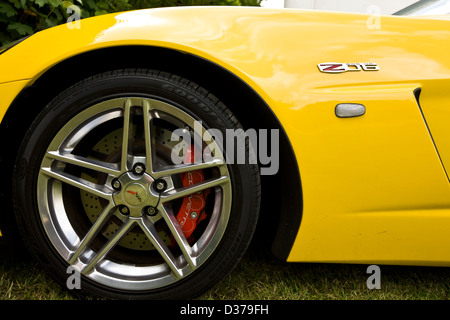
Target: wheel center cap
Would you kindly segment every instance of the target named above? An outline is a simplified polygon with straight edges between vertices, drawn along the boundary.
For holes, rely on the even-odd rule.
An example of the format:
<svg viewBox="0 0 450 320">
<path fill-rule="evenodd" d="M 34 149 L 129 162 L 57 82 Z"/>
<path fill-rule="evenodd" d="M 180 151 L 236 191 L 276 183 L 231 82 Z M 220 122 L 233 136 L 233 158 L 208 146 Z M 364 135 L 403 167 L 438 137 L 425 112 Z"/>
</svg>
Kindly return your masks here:
<svg viewBox="0 0 450 320">
<path fill-rule="evenodd" d="M 140 206 L 146 203 L 148 197 L 148 193 L 145 187 L 138 183 L 131 183 L 125 188 L 124 193 L 124 199 L 127 204 L 131 206 Z"/>
<path fill-rule="evenodd" d="M 149 174 L 136 175 L 132 172 L 126 172 L 117 179 L 121 188 L 114 193 L 113 197 L 115 205 L 123 209 L 119 212 L 123 215 L 127 215 L 131 217 L 138 218 L 142 217 L 145 208 L 151 206 L 155 207 L 157 205 L 159 198 L 159 194 L 154 194 L 151 190 L 151 186 L 154 180 Z"/>
</svg>

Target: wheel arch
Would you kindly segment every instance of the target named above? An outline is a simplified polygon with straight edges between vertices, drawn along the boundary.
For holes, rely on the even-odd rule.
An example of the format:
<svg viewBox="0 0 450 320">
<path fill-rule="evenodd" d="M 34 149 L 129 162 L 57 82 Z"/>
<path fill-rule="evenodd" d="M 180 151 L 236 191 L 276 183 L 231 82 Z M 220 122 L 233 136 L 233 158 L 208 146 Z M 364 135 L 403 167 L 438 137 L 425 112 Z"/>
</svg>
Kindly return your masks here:
<svg viewBox="0 0 450 320">
<path fill-rule="evenodd" d="M 241 79 L 231 72 L 212 62 L 196 56 L 178 51 L 159 47 L 137 46 L 124 46 L 99 49 L 80 54 L 63 61 L 50 68 L 17 96 L 5 115 L 0 127 L 0 136 L 9 138 L 0 142 L 1 148 L 15 154 L 26 131 L 39 112 L 55 95 L 79 81 L 98 73 L 123 68 L 145 68 L 166 71 L 190 79 L 214 94 L 233 112 L 245 128 L 264 129 L 279 129 L 279 172 L 275 175 L 262 176 L 262 199 L 260 220 L 254 241 L 257 246 L 271 246 L 272 253 L 281 260 L 286 260 L 299 230 L 303 205 L 300 176 L 296 157 L 286 133 L 274 113 L 260 95 Z M 8 182 L 12 179 L 14 159 L 0 157 L 0 161 L 6 168 Z M 11 206 L 7 211 L 12 211 L 10 183 L 5 183 L 1 190 L 2 199 Z M 0 215 L 0 225 L 5 229 L 15 229 L 15 224 L 11 215 Z"/>
</svg>

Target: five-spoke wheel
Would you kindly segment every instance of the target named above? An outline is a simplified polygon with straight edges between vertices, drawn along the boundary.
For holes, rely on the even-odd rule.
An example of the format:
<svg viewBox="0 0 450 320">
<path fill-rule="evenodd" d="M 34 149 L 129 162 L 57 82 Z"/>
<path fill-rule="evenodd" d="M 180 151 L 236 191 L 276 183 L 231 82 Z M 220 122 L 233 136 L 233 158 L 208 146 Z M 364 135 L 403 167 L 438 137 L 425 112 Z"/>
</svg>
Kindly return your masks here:
<svg viewBox="0 0 450 320">
<path fill-rule="evenodd" d="M 63 92 L 44 109 L 29 131 L 18 158 L 15 183 L 15 200 L 19 224 L 30 249 L 56 279 L 63 283 L 67 277 L 66 268 L 71 266 L 82 275 L 82 290 L 87 293 L 113 298 L 186 298 L 202 293 L 227 273 L 239 260 L 250 240 L 255 226 L 259 207 L 259 178 L 257 165 L 251 164 L 235 164 L 225 157 L 224 145 L 214 139 L 209 129 L 222 131 L 239 128 L 239 124 L 229 110 L 209 93 L 190 82 L 168 74 L 144 70 L 121 70 L 87 79 Z M 251 147 L 246 144 L 246 150 L 251 153 Z"/>
</svg>

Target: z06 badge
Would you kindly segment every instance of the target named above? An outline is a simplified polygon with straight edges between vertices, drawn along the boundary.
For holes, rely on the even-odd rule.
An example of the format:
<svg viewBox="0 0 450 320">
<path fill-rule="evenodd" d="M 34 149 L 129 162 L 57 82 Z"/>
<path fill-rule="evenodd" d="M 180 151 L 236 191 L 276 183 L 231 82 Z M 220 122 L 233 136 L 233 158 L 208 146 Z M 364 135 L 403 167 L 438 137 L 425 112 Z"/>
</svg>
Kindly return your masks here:
<svg viewBox="0 0 450 320">
<path fill-rule="evenodd" d="M 318 64 L 318 67 L 321 72 L 330 73 L 340 73 L 350 71 L 362 71 L 360 70 L 369 71 L 378 71 L 379 69 L 378 65 L 375 63 L 343 63 L 329 62 L 325 62 L 327 63 L 322 63 Z"/>
</svg>

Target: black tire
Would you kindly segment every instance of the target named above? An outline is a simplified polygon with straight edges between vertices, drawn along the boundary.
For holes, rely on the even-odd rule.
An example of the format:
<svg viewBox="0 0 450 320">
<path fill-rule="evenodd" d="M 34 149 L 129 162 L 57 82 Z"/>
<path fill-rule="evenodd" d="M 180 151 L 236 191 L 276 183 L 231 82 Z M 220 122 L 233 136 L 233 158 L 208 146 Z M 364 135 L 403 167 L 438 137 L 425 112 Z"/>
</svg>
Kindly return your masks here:
<svg viewBox="0 0 450 320">
<path fill-rule="evenodd" d="M 257 223 L 260 198 L 260 182 L 258 166 L 253 161 L 255 156 L 246 142 L 249 161 L 241 165 L 229 160 L 227 164 L 213 164 L 200 168 L 205 178 L 194 187 L 205 183 L 206 188 L 187 191 L 178 171 L 168 176 L 161 175 L 162 170 L 178 168 L 168 160 L 168 149 L 173 150 L 175 142 L 164 139 L 184 125 L 191 138 L 193 121 L 201 121 L 204 130 L 210 128 L 219 129 L 225 138 L 225 130 L 242 128 L 231 112 L 208 91 L 185 79 L 163 72 L 139 69 L 125 69 L 101 74 L 84 80 L 61 93 L 41 112 L 28 131 L 18 154 L 14 173 L 13 198 L 19 228 L 29 250 L 51 275 L 64 287 L 74 272 L 81 272 L 80 290 L 73 290 L 82 294 L 114 299 L 184 299 L 198 296 L 220 281 L 240 260 L 250 241 Z M 180 236 L 180 227 L 173 221 L 184 206 L 181 201 L 194 191 L 199 191 L 203 197 L 202 217 L 193 234 Z M 155 190 L 156 176 L 170 187 L 161 193 Z M 145 173 L 132 170 L 138 164 L 145 164 Z M 94 224 L 105 218 L 101 228 Z M 148 213 L 156 208 L 156 217 Z M 189 216 L 193 219 L 197 216 L 190 212 Z M 161 251 L 168 255 L 164 260 Z M 222 147 L 218 142 L 214 147 Z M 89 239 L 82 241 L 87 234 Z"/>
</svg>

